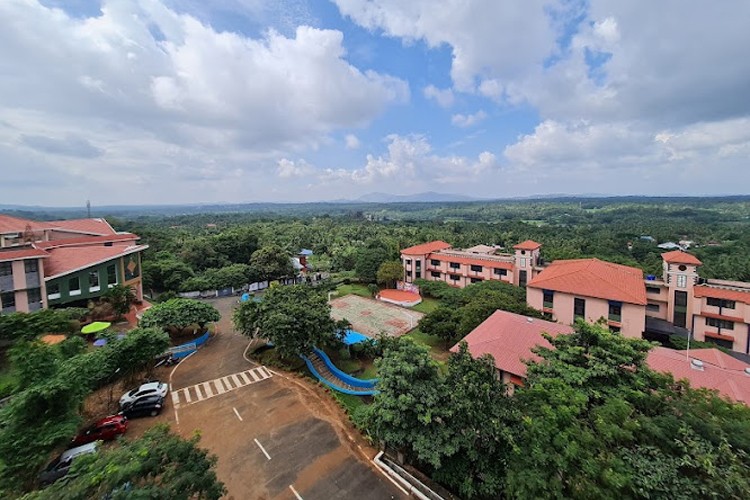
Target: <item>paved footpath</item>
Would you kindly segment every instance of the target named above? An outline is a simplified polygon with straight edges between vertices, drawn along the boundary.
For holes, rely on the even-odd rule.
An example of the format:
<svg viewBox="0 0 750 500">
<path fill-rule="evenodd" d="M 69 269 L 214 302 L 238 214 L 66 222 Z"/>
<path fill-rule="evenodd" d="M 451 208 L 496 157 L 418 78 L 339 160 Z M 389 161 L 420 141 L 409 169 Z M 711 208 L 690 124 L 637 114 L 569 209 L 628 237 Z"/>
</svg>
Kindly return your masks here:
<svg viewBox="0 0 750 500">
<path fill-rule="evenodd" d="M 172 392 L 172 401 L 175 409 L 209 399 L 227 392 L 266 380 L 272 377 L 272 373 L 266 368 L 262 366 L 255 368 L 232 374 L 176 390 Z"/>
</svg>

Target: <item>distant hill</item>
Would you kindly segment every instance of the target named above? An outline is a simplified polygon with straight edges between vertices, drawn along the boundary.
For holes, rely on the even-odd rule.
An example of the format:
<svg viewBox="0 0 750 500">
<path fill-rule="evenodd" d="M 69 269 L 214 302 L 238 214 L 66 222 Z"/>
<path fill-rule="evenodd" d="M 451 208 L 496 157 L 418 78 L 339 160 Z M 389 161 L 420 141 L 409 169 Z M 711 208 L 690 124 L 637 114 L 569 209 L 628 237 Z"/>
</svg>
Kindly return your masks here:
<svg viewBox="0 0 750 500">
<path fill-rule="evenodd" d="M 458 202 L 479 201 L 482 199 L 465 195 L 431 192 L 427 192 L 405 195 L 397 195 L 378 192 L 365 194 L 353 201 L 368 203 L 388 203 L 411 202 L 423 202 L 427 203 L 436 202 Z"/>
</svg>

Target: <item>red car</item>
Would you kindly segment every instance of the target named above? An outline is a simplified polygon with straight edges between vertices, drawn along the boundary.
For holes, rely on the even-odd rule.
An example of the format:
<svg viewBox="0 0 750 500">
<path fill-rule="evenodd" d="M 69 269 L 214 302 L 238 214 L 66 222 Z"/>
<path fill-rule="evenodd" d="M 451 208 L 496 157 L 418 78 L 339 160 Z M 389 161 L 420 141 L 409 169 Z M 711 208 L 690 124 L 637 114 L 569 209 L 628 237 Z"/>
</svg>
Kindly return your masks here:
<svg viewBox="0 0 750 500">
<path fill-rule="evenodd" d="M 127 418 L 121 415 L 113 415 L 104 418 L 98 421 L 78 434 L 73 440 L 70 446 L 78 446 L 95 441 L 100 440 L 106 441 L 115 439 L 117 436 L 125 433 L 127 429 Z"/>
</svg>

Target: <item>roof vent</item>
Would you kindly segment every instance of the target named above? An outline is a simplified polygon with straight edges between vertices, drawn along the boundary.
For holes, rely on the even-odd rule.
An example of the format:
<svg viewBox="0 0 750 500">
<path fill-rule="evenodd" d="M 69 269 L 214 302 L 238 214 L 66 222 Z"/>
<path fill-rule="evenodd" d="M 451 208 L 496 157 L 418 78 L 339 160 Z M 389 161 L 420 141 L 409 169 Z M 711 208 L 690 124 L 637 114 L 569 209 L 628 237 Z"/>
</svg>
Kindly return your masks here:
<svg viewBox="0 0 750 500">
<path fill-rule="evenodd" d="M 745 374 L 749 376 L 750 376 L 750 367 L 748 367 L 744 369 Z"/>
<path fill-rule="evenodd" d="M 691 362 L 691 368 L 695 369 L 696 370 L 703 371 L 704 369 L 704 364 L 701 360 L 697 359 L 692 359 Z"/>
<path fill-rule="evenodd" d="M 526 319 L 528 323 L 532 323 L 534 321 L 533 318 L 529 317 L 526 318 Z"/>
</svg>

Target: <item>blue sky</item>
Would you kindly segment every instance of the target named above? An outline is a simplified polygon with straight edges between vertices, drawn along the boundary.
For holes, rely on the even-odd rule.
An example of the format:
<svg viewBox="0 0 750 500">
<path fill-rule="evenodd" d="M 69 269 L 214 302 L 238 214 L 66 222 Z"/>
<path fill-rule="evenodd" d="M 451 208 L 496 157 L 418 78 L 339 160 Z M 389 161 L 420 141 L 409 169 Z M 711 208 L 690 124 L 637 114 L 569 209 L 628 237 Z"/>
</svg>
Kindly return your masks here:
<svg viewBox="0 0 750 500">
<path fill-rule="evenodd" d="M 0 202 L 51 205 L 166 203 L 308 201 L 354 198 L 373 191 L 401 194 L 435 191 L 491 198 L 553 194 L 741 194 L 750 179 L 750 99 L 750 59 L 744 54 L 750 40 L 744 21 L 750 17 L 750 3 L 728 2 L 707 8 L 698 0 L 643 1 L 513 0 L 316 0 L 8 0 L 0 3 L 0 154 L 3 162 Z"/>
</svg>

